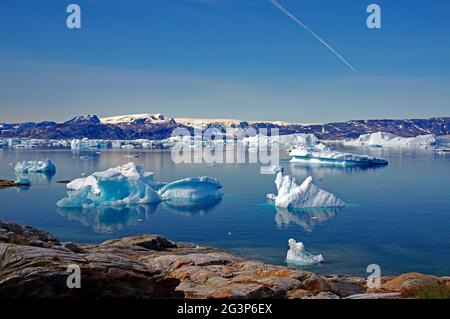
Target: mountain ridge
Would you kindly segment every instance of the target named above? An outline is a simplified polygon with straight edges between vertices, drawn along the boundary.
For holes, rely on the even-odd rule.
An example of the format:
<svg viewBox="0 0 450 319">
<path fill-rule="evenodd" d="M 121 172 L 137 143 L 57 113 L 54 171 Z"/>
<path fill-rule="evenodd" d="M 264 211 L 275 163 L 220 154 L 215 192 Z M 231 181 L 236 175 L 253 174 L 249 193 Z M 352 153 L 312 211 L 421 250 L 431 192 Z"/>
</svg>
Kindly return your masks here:
<svg viewBox="0 0 450 319">
<path fill-rule="evenodd" d="M 145 114 L 135 114 L 101 118 L 94 114 L 78 116 L 61 123 L 49 121 L 40 122 L 8 123 L 0 123 L 0 138 L 8 138 L 12 137 L 23 138 L 62 139 L 80 138 L 103 139 L 122 139 L 127 140 L 144 138 L 157 140 L 169 137 L 175 128 L 184 128 L 188 130 L 214 128 L 225 133 L 227 128 L 238 129 L 253 128 L 257 130 L 262 128 L 266 129 L 277 128 L 281 135 L 300 133 L 307 133 L 314 134 L 321 139 L 333 139 L 354 138 L 366 133 L 386 132 L 406 137 L 431 134 L 438 135 L 450 135 L 450 117 L 436 117 L 425 119 L 404 119 L 352 120 L 345 122 L 340 122 L 321 124 L 301 124 L 278 121 L 249 121 L 226 119 L 167 118 L 159 113 L 153 114 L 147 113 Z"/>
</svg>

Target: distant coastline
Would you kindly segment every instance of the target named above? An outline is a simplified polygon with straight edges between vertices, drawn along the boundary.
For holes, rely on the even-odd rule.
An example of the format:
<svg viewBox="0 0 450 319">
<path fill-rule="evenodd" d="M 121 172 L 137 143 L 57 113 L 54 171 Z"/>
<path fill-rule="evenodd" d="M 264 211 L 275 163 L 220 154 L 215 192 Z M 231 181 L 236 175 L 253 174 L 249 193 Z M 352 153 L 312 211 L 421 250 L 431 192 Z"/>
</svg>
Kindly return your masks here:
<svg viewBox="0 0 450 319">
<path fill-rule="evenodd" d="M 183 118 L 167 118 L 160 114 L 135 114 L 103 118 L 93 115 L 85 115 L 76 117 L 62 123 L 57 123 L 52 121 L 15 123 L 0 123 L 0 138 L 27 138 L 50 139 L 67 139 L 80 138 L 118 140 L 149 139 L 158 140 L 168 138 L 175 128 L 185 128 L 189 130 L 213 128 L 225 133 L 227 128 L 240 129 L 253 128 L 257 130 L 262 129 L 278 129 L 280 135 L 301 133 L 306 134 L 313 134 L 320 139 L 332 140 L 358 137 L 363 134 L 379 132 L 391 133 L 403 137 L 412 137 L 431 134 L 436 135 L 450 135 L 450 117 L 438 117 L 426 119 L 381 120 L 355 120 L 344 122 L 321 124 L 298 124 L 276 121 L 263 121 L 259 122 L 253 121 Z"/>
</svg>

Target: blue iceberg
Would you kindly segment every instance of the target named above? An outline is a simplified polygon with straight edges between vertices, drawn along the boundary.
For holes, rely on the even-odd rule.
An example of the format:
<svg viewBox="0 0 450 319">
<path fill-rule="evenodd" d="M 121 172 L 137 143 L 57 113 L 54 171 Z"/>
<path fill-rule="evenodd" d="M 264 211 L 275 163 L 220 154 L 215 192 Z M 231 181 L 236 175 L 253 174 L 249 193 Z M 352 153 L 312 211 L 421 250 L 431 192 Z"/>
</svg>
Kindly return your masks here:
<svg viewBox="0 0 450 319">
<path fill-rule="evenodd" d="M 193 177 L 174 182 L 167 184 L 160 183 L 153 181 L 153 172 L 145 172 L 141 167 L 131 162 L 102 172 L 97 172 L 87 177 L 76 179 L 67 185 L 68 191 L 66 197 L 57 202 L 57 207 L 72 208 L 89 208 L 119 206 L 141 205 L 146 204 L 156 204 L 162 201 L 174 201 L 207 202 L 213 199 L 221 198 L 222 194 L 217 190 L 221 188 L 220 184 L 216 179 L 209 177 Z"/>
<path fill-rule="evenodd" d="M 205 176 L 203 177 L 193 177 L 184 179 L 167 184 L 160 189 L 158 193 L 163 200 L 172 201 L 203 202 L 213 202 L 222 197 L 220 190 L 222 186 L 217 179 Z"/>
</svg>

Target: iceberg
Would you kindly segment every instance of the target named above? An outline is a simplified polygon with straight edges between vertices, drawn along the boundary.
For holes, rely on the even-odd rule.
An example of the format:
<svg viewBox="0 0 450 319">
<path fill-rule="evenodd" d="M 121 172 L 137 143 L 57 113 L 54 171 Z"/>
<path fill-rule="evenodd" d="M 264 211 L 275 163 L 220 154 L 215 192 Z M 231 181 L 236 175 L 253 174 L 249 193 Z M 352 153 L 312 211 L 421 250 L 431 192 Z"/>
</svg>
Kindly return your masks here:
<svg viewBox="0 0 450 319">
<path fill-rule="evenodd" d="M 57 206 L 67 208 L 76 207 L 89 208 L 105 206 L 119 206 L 139 204 L 148 204 L 161 202 L 161 198 L 151 186 L 153 182 L 153 174 L 148 172 L 144 172 L 142 168 L 131 162 L 122 166 L 115 167 L 102 172 L 97 172 L 87 177 L 77 179 L 71 182 L 67 185 L 68 191 L 67 197 L 57 202 Z"/>
<path fill-rule="evenodd" d="M 223 195 L 219 190 L 223 187 L 218 180 L 211 177 L 204 176 L 202 177 L 193 177 L 184 179 L 167 184 L 161 188 L 158 192 L 163 200 L 174 201 L 201 202 L 214 202 L 223 197 Z"/>
<path fill-rule="evenodd" d="M 131 162 L 102 172 L 97 172 L 89 176 L 77 179 L 67 184 L 68 193 L 66 197 L 57 202 L 57 207 L 70 208 L 91 208 L 115 206 L 122 206 L 155 204 L 165 201 L 181 202 L 185 201 L 194 202 L 201 202 L 216 201 L 221 198 L 222 194 L 217 190 L 221 188 L 220 184 L 216 179 L 209 177 L 193 177 L 177 181 L 167 184 L 154 181 L 152 172 L 145 172 L 142 167 Z"/>
<path fill-rule="evenodd" d="M 297 185 L 295 180 L 296 179 L 288 175 L 284 176 L 280 171 L 276 176 L 275 183 L 278 191 L 278 195 L 272 194 L 268 194 L 267 197 L 275 202 L 275 206 L 283 208 L 289 208 L 293 209 L 300 208 L 316 208 L 339 207 L 345 206 L 345 202 L 339 199 L 334 195 L 320 188 L 314 184 L 311 176 L 305 179 L 305 180 L 301 185 Z"/>
<path fill-rule="evenodd" d="M 290 248 L 287 253 L 286 261 L 297 265 L 304 266 L 313 265 L 324 262 L 324 259 L 322 255 L 313 255 L 305 250 L 305 246 L 302 242 L 298 242 L 294 239 L 289 239 L 288 243 Z"/>
<path fill-rule="evenodd" d="M 31 184 L 30 178 L 28 176 L 22 175 L 18 175 L 16 181 L 14 182 L 18 185 L 25 186 L 30 186 Z"/>
<path fill-rule="evenodd" d="M 398 136 L 394 134 L 385 132 L 375 132 L 377 133 L 364 134 L 357 138 L 356 139 L 344 140 L 342 144 L 345 146 L 356 146 L 397 147 L 420 147 L 435 146 L 437 143 L 436 137 L 432 134 L 424 135 L 420 135 L 416 137 L 404 137 Z"/>
<path fill-rule="evenodd" d="M 269 136 L 261 134 L 258 134 L 254 136 L 246 137 L 242 138 L 242 143 L 246 144 L 251 149 L 264 148 L 268 148 L 272 145 L 276 145 L 281 149 L 287 149 L 297 147 L 306 147 L 313 146 L 319 143 L 319 139 L 315 135 L 311 134 L 304 134 L 296 133 L 298 134 L 279 135 Z"/>
<path fill-rule="evenodd" d="M 291 162 L 303 162 L 315 164 L 329 164 L 338 165 L 361 166 L 368 166 L 387 165 L 388 161 L 384 159 L 374 157 L 365 155 L 360 155 L 335 151 L 331 150 L 322 144 L 312 147 L 300 148 L 292 150 L 288 156 L 292 157 Z"/>
<path fill-rule="evenodd" d="M 72 139 L 70 143 L 71 149 L 77 150 L 82 149 L 104 149 L 108 148 L 108 143 L 104 141 L 100 140 L 92 140 L 85 138 L 83 139 Z"/>
<path fill-rule="evenodd" d="M 18 162 L 15 164 L 15 168 L 14 168 L 16 172 L 27 173 L 52 173 L 56 172 L 56 167 L 55 165 L 52 161 L 48 160 L 40 160 L 36 161 L 28 161 Z"/>
</svg>

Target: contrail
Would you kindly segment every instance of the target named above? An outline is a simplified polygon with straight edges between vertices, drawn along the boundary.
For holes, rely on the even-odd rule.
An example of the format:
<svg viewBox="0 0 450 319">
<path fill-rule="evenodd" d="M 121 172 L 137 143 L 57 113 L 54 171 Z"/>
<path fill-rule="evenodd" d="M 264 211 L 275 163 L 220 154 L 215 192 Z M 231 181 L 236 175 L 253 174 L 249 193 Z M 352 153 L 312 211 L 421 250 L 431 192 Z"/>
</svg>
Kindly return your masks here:
<svg viewBox="0 0 450 319">
<path fill-rule="evenodd" d="M 317 34 L 313 31 L 307 26 L 303 23 L 295 16 L 289 11 L 286 9 L 279 3 L 275 0 L 268 0 L 281 11 L 289 17 L 312 35 L 339 58 L 342 62 L 350 68 L 354 73 L 359 74 L 357 70 L 339 53 L 336 50 Z"/>
</svg>

